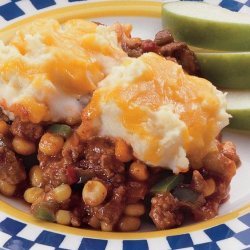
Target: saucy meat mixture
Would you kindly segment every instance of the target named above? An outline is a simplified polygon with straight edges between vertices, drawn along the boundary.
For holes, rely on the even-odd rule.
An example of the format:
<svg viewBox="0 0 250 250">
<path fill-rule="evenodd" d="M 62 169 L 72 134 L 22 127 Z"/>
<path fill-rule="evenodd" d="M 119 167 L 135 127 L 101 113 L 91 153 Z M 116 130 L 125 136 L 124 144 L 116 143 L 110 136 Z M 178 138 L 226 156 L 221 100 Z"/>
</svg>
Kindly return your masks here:
<svg viewBox="0 0 250 250">
<path fill-rule="evenodd" d="M 143 220 L 152 221 L 158 230 L 173 228 L 182 224 L 186 219 L 191 217 L 196 221 L 207 220 L 216 216 L 220 205 L 228 199 L 231 179 L 235 174 L 237 165 L 239 161 L 234 144 L 228 141 L 224 142 L 217 140 L 217 151 L 207 154 L 203 160 L 203 167 L 198 169 L 191 168 L 188 172 L 175 175 L 170 171 L 159 167 L 151 168 L 134 157 L 132 148 L 123 140 L 106 137 L 93 137 L 86 139 L 81 139 L 76 131 L 78 125 L 72 126 L 64 124 L 55 124 L 23 122 L 18 116 L 12 121 L 0 110 L 0 192 L 4 195 L 9 196 L 24 197 L 25 201 L 31 204 L 31 213 L 38 218 L 76 227 L 91 228 L 106 231 L 134 231 L 139 229 Z M 142 40 L 138 38 L 127 38 L 122 43 L 122 48 L 131 57 L 138 57 L 146 52 L 154 52 L 161 55 L 182 65 L 186 72 L 193 75 L 199 75 L 199 67 L 193 52 L 183 42 L 176 42 L 168 31 L 164 30 L 157 33 L 154 40 Z"/>
</svg>

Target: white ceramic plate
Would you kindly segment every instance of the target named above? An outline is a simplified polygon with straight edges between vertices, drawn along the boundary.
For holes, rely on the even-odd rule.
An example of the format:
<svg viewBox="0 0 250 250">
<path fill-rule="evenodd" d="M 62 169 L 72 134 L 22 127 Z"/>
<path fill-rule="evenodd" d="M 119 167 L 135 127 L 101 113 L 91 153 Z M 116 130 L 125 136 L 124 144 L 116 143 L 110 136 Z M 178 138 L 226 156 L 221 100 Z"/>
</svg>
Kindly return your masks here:
<svg viewBox="0 0 250 250">
<path fill-rule="evenodd" d="M 226 130 L 223 134 L 223 139 L 229 139 L 235 143 L 242 162 L 231 184 L 230 200 L 221 206 L 218 217 L 208 221 L 194 224 L 175 229 L 160 231 L 154 231 L 146 224 L 141 230 L 145 232 L 129 233 L 115 233 L 99 232 L 90 230 L 73 228 L 36 220 L 28 212 L 28 208 L 23 203 L 0 196 L 0 247 L 11 249 L 72 249 L 95 250 L 158 250 L 187 248 L 192 249 L 244 249 L 250 246 L 250 183 L 250 155 L 249 150 L 250 134 Z M 129 1 L 109 1 L 96 2 L 90 1 L 86 2 L 70 0 L 34 0 L 8 1 L 2 0 L 0 4 L 0 39 L 7 40 L 19 26 L 39 17 L 54 17 L 62 21 L 69 18 L 75 17 L 84 18 L 108 24 L 118 21 L 122 23 L 133 23 L 133 35 L 144 38 L 152 38 L 156 32 L 162 29 L 160 16 L 161 10 L 161 2 Z M 218 4 L 235 11 L 248 12 L 248 7 L 246 1 L 242 0 L 238 2 L 229 0 L 217 1 L 210 0 L 214 4 Z"/>
</svg>

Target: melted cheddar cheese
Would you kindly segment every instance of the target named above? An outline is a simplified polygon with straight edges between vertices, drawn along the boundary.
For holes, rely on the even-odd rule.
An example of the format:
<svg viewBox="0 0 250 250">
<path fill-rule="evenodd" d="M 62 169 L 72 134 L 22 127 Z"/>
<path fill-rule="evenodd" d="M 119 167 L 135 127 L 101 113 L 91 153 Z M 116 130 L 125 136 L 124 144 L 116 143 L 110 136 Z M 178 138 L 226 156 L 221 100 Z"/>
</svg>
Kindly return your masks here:
<svg viewBox="0 0 250 250">
<path fill-rule="evenodd" d="M 126 54 L 121 48 L 119 40 L 123 33 L 130 33 L 130 27 L 117 24 L 112 26 L 108 26 L 98 25 L 92 22 L 81 20 L 70 20 L 62 25 L 55 20 L 40 19 L 30 24 L 17 32 L 7 46 L 0 42 L 0 105 L 7 111 L 9 111 L 25 120 L 29 120 L 33 122 L 48 121 L 65 121 L 69 123 L 74 123 L 79 121 L 82 107 L 80 100 L 91 95 L 93 91 L 97 88 L 98 83 L 111 71 L 112 67 L 121 63 Z M 32 112 L 36 110 L 40 112 Z"/>
<path fill-rule="evenodd" d="M 90 103 L 84 110 L 82 116 L 83 121 L 81 126 L 78 131 L 81 136 L 89 136 L 89 131 L 105 136 L 120 137 L 132 146 L 135 156 L 142 161 L 154 166 L 158 166 L 170 168 L 176 173 L 188 170 L 190 160 L 194 167 L 199 167 L 202 159 L 206 153 L 213 149 L 216 137 L 223 127 L 227 125 L 229 116 L 225 111 L 225 98 L 223 94 L 214 87 L 211 83 L 204 79 L 188 75 L 183 71 L 182 67 L 175 63 L 167 60 L 153 53 L 147 53 L 136 59 L 128 59 L 124 61 L 123 65 L 113 68 L 112 72 L 104 80 L 100 82 L 100 88 L 96 90 Z"/>
</svg>

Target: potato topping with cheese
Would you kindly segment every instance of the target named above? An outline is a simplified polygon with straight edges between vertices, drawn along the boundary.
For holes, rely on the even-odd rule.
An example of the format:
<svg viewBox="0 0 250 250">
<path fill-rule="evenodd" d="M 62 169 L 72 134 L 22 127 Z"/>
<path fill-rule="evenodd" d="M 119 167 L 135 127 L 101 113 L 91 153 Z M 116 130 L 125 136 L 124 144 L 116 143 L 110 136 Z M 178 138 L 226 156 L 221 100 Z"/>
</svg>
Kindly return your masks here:
<svg viewBox="0 0 250 250">
<path fill-rule="evenodd" d="M 130 30 L 130 26 L 123 26 L 118 24 L 111 26 L 98 25 L 92 22 L 78 19 L 68 21 L 62 25 L 57 21 L 52 19 L 40 19 L 20 29 L 11 40 L 7 46 L 0 41 L 0 106 L 10 115 L 18 116 L 22 119 L 37 123 L 44 121 L 65 121 L 72 124 L 79 121 L 82 107 L 97 86 L 98 82 L 105 78 L 114 66 L 120 64 L 123 58 L 127 56 L 120 46 L 119 40 L 123 32 L 129 34 Z"/>
<path fill-rule="evenodd" d="M 82 119 L 82 124 L 78 130 L 79 135 L 84 138 L 94 134 L 121 138 L 131 145 L 136 158 L 152 166 L 159 166 L 172 169 L 174 173 L 187 171 L 190 163 L 197 168 L 201 166 L 201 159 L 210 151 L 214 149 L 216 136 L 229 123 L 229 116 L 226 112 L 226 103 L 224 94 L 219 91 L 207 80 L 186 74 L 181 66 L 154 53 L 147 53 L 136 59 L 129 58 L 124 61 L 122 65 L 113 68 L 111 73 L 99 84 L 99 88 L 95 91 L 90 104 L 83 110 Z"/>
</svg>

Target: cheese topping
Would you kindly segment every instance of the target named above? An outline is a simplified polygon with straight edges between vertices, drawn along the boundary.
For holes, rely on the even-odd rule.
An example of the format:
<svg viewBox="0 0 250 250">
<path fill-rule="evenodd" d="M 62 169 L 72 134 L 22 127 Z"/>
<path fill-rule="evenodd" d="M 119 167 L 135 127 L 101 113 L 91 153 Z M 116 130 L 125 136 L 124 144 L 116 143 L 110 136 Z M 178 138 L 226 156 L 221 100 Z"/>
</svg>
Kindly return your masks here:
<svg viewBox="0 0 250 250">
<path fill-rule="evenodd" d="M 96 89 L 98 82 L 102 80 L 111 70 L 113 66 L 119 65 L 123 58 L 127 56 L 121 48 L 118 40 L 121 34 L 115 31 L 119 25 L 109 26 L 105 26 L 82 20 L 71 20 L 62 25 L 55 20 L 44 20 L 42 19 L 32 23 L 16 33 L 16 34 L 7 46 L 0 42 L 0 104 L 6 111 L 10 111 L 24 119 L 34 122 L 47 121 L 66 121 L 70 123 L 74 123 L 79 120 L 82 107 L 79 99 L 90 94 Z M 120 32 L 123 32 L 121 24 Z M 129 26 L 126 31 L 129 32 Z"/>
<path fill-rule="evenodd" d="M 176 173 L 188 170 L 190 160 L 193 166 L 201 166 L 201 160 L 207 152 L 213 148 L 216 137 L 222 128 L 227 125 L 229 116 L 225 111 L 225 98 L 223 94 L 214 87 L 211 83 L 204 79 L 188 75 L 183 71 L 182 67 L 175 63 L 167 60 L 153 53 L 147 53 L 136 59 L 128 59 L 120 66 L 113 68 L 111 73 L 104 80 L 100 82 L 100 88 L 96 90 L 90 103 L 85 109 L 82 116 L 83 122 L 78 132 L 84 137 L 85 130 L 89 132 L 89 127 L 94 128 L 99 135 L 105 136 L 120 137 L 132 146 L 135 156 L 142 161 L 153 166 L 159 166 L 172 169 Z"/>
</svg>

